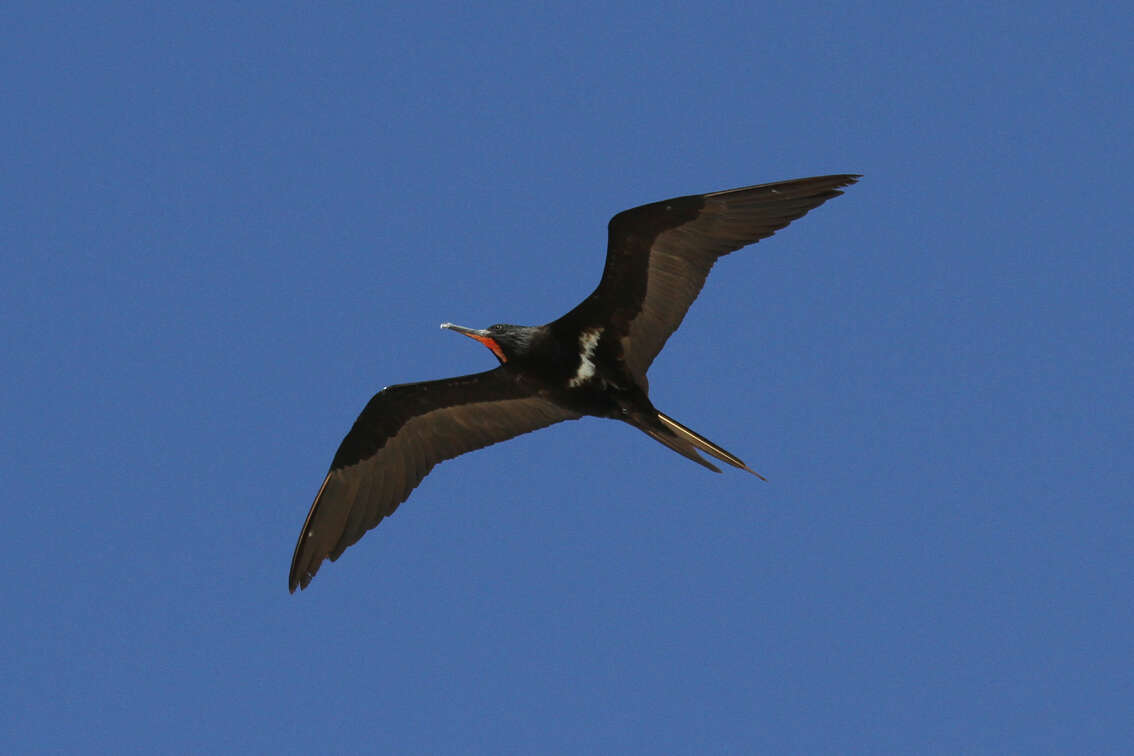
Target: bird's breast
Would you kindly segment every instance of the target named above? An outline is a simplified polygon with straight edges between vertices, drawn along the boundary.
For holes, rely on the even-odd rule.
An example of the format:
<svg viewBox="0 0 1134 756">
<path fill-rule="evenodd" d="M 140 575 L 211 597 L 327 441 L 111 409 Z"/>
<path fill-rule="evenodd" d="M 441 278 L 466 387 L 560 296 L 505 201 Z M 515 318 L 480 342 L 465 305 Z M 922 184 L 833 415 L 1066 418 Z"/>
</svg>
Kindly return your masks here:
<svg viewBox="0 0 1134 756">
<path fill-rule="evenodd" d="M 575 372 L 568 381 L 568 388 L 577 388 L 593 380 L 596 375 L 596 352 L 604 331 L 601 326 L 583 330 L 580 335 L 578 341 L 578 349 Z"/>
</svg>

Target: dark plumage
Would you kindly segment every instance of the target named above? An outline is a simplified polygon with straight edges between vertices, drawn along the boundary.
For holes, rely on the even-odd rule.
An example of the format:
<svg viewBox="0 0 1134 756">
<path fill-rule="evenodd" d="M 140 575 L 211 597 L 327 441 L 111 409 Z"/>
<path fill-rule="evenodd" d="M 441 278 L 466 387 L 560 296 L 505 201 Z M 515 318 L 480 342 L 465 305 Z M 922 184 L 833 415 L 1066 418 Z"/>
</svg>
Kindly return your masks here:
<svg viewBox="0 0 1134 756">
<path fill-rule="evenodd" d="M 756 475 L 742 460 L 658 411 L 648 399 L 647 370 L 698 294 L 712 265 L 721 256 L 766 237 L 830 199 L 859 176 L 847 174 L 793 180 L 662 201 L 620 212 L 609 222 L 607 260 L 598 288 L 569 313 L 544 326 L 495 325 L 483 330 L 443 324 L 486 345 L 502 364 L 484 373 L 385 388 L 371 399 L 341 444 L 306 519 L 296 547 L 289 577 L 290 591 L 307 586 L 325 558 L 334 559 L 397 508 L 437 462 L 565 420 L 591 415 L 626 421 L 682 455 L 719 473 L 699 452 Z"/>
</svg>

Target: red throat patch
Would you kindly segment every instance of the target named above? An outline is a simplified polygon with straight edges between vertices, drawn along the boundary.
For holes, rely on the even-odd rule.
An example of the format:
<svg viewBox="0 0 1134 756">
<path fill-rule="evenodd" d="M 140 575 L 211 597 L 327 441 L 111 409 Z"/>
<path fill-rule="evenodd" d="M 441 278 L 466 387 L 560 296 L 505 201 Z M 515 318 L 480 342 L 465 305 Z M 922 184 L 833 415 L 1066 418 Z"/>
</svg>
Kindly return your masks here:
<svg viewBox="0 0 1134 756">
<path fill-rule="evenodd" d="M 491 350 L 498 358 L 503 363 L 507 362 L 507 358 L 498 343 L 493 338 L 486 336 L 472 335 L 471 337 L 478 341 Z"/>
</svg>

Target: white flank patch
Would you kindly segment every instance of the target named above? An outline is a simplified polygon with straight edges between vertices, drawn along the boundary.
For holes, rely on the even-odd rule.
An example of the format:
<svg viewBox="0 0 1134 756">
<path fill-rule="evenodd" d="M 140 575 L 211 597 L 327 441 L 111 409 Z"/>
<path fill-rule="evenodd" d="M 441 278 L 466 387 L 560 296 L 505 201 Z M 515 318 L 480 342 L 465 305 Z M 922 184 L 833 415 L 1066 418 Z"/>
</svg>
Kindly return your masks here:
<svg viewBox="0 0 1134 756">
<path fill-rule="evenodd" d="M 577 387 L 595 375 L 595 366 L 592 360 L 594 353 L 604 329 L 600 328 L 584 331 L 580 337 L 580 364 L 576 374 L 569 382 L 569 387 Z"/>
</svg>

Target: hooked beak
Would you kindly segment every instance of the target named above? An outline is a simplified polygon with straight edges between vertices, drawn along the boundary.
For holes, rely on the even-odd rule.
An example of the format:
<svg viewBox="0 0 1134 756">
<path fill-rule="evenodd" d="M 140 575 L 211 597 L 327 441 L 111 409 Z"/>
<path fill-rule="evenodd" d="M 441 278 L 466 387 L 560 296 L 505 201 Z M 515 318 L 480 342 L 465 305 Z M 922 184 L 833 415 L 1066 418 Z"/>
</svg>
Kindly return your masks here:
<svg viewBox="0 0 1134 756">
<path fill-rule="evenodd" d="M 494 353 L 501 363 L 505 363 L 507 359 L 502 349 L 495 339 L 484 329 L 475 329 L 462 326 L 447 322 L 441 324 L 440 328 L 451 330 L 480 342 Z"/>
</svg>

